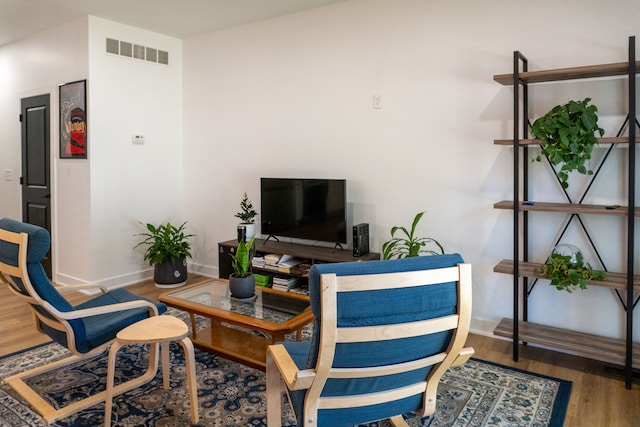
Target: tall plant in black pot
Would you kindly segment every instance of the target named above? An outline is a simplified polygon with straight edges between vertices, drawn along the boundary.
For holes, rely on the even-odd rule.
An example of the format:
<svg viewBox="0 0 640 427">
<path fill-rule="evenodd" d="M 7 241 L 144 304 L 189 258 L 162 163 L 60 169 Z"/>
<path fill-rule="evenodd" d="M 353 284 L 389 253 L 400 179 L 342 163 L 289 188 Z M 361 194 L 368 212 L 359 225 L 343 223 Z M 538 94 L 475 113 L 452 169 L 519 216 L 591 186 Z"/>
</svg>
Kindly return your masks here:
<svg viewBox="0 0 640 427">
<path fill-rule="evenodd" d="M 172 288 L 181 286 L 187 283 L 187 265 L 186 258 L 191 256 L 191 247 L 188 239 L 194 235 L 185 233 L 186 221 L 178 227 L 173 226 L 170 222 L 157 226 L 147 223 L 146 225 L 147 232 L 138 234 L 138 236 L 143 236 L 144 240 L 138 243 L 134 248 L 143 245 L 148 246 L 144 255 L 144 260 L 154 267 L 154 281 L 157 287 L 164 288 Z"/>
<path fill-rule="evenodd" d="M 252 238 L 248 241 L 240 240 L 237 247 L 235 254 L 229 254 L 232 258 L 232 264 L 234 271 L 229 277 L 229 286 L 232 297 L 239 299 L 248 299 L 253 297 L 255 293 L 255 277 L 250 271 L 252 259 L 255 253 L 254 238 Z"/>
</svg>

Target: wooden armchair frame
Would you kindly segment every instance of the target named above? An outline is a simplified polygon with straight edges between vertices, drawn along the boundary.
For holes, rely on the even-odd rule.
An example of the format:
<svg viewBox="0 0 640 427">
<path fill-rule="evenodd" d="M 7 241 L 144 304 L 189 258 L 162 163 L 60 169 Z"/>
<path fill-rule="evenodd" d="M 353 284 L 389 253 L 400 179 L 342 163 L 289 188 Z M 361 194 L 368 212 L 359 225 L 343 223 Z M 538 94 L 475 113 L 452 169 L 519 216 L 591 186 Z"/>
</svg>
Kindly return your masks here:
<svg viewBox="0 0 640 427">
<path fill-rule="evenodd" d="M 2 381 L 9 385 L 43 416 L 46 422 L 50 423 L 92 406 L 105 400 L 106 390 L 73 403 L 65 407 L 57 409 L 39 395 L 36 391 L 29 387 L 25 380 L 36 375 L 90 358 L 105 352 L 113 340 L 108 341 L 86 353 L 81 353 L 76 347 L 76 339 L 73 328 L 69 321 L 103 314 L 143 308 L 147 309 L 149 316 L 159 315 L 157 306 L 152 302 L 142 299 L 65 312 L 60 311 L 41 297 L 35 289 L 28 274 L 27 263 L 28 234 L 11 232 L 0 228 L 0 242 L 17 245 L 18 249 L 17 266 L 8 264 L 0 260 L 0 281 L 7 284 L 12 293 L 29 305 L 40 332 L 47 333 L 40 328 L 40 322 L 66 335 L 67 347 L 74 355 L 6 378 Z M 147 370 L 142 376 L 120 384 L 114 388 L 113 396 L 126 392 L 148 382 L 154 378 L 158 367 L 158 357 L 155 346 L 151 346 L 150 362 Z M 103 288 L 93 284 L 54 288 L 58 291 L 100 289 L 103 294 L 107 291 Z M 17 284 L 16 279 L 20 280 L 22 287 Z M 41 311 L 35 310 L 36 306 L 40 307 Z"/>
<path fill-rule="evenodd" d="M 418 413 L 419 417 L 434 414 L 436 406 L 436 393 L 438 384 L 442 376 L 449 367 L 464 364 L 475 351 L 471 348 L 464 348 L 469 329 L 471 314 L 471 265 L 460 264 L 453 267 L 383 274 L 340 276 L 333 274 L 320 275 L 322 313 L 320 346 L 315 369 L 300 369 L 282 344 L 270 345 L 267 352 L 267 409 L 268 425 L 281 425 L 281 397 L 283 391 L 307 390 L 304 405 L 304 422 L 298 425 L 317 426 L 318 410 L 345 408 L 383 403 L 422 393 L 422 408 Z M 414 322 L 376 326 L 341 328 L 337 326 L 337 295 L 342 292 L 353 292 L 438 284 L 447 282 L 457 282 L 457 314 Z M 453 330 L 453 336 L 446 351 L 414 361 L 383 366 L 356 368 L 336 368 L 332 366 L 337 343 L 386 340 L 434 333 Z M 427 366 L 433 366 L 428 375 L 410 386 L 384 391 L 348 396 L 322 397 L 323 387 L 329 378 L 356 378 L 387 375 L 410 371 Z M 407 425 L 400 413 L 389 418 L 394 425 Z"/>
</svg>

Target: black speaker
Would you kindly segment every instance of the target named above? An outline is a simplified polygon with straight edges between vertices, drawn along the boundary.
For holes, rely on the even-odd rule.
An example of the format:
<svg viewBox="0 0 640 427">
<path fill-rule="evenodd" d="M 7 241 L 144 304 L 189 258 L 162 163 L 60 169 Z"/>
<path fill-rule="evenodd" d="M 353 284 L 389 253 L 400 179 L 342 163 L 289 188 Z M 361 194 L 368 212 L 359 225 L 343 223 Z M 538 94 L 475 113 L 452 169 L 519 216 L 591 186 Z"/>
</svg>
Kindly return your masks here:
<svg viewBox="0 0 640 427">
<path fill-rule="evenodd" d="M 353 256 L 358 257 L 369 253 L 369 224 L 365 223 L 361 223 L 353 226 Z"/>
</svg>

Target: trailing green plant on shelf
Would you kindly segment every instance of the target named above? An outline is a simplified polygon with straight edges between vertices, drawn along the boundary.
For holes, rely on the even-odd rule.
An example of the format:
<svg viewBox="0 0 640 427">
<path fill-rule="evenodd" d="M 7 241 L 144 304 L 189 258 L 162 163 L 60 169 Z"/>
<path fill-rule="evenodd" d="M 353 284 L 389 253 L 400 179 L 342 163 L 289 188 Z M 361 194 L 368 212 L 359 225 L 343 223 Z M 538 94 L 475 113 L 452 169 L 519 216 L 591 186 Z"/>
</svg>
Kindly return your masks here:
<svg viewBox="0 0 640 427">
<path fill-rule="evenodd" d="M 570 253 L 564 253 L 554 250 L 544 263 L 543 270 L 545 278 L 550 279 L 550 285 L 554 286 L 559 290 L 565 290 L 570 293 L 575 290 L 580 289 L 586 289 L 588 280 L 604 280 L 604 272 L 592 268 L 589 262 L 585 262 L 584 257 L 581 251 L 575 247 Z M 563 245 L 567 247 L 573 245 Z"/>
<path fill-rule="evenodd" d="M 543 140 L 541 152 L 534 160 L 540 162 L 543 156 L 547 157 L 553 166 L 561 165 L 556 173 L 563 188 L 568 188 L 568 181 L 569 173 L 576 171 L 583 174 L 592 175 L 593 171 L 587 167 L 587 161 L 591 159 L 593 148 L 598 142 L 596 135 L 604 136 L 604 130 L 598 126 L 597 106 L 589 104 L 591 98 L 586 98 L 582 101 L 570 101 L 565 104 L 556 106 L 546 114 L 535 121 L 532 126 L 531 131 L 535 137 Z"/>
<path fill-rule="evenodd" d="M 421 254 L 432 255 L 444 254 L 444 248 L 437 240 L 427 237 L 416 237 L 416 230 L 418 223 L 426 212 L 418 212 L 414 218 L 410 231 L 408 231 L 405 227 L 395 226 L 391 228 L 391 239 L 382 245 L 383 260 L 387 260 L 397 258 L 415 257 Z M 432 249 L 427 248 L 427 245 L 436 246 Z M 401 232 L 401 237 L 396 237 L 397 232 Z"/>
<path fill-rule="evenodd" d="M 231 253 L 232 261 L 235 277 L 239 278 L 243 278 L 248 276 L 250 272 L 250 269 L 253 257 L 255 255 L 254 238 L 253 236 L 248 242 L 239 241 L 236 249 L 235 254 Z"/>
<path fill-rule="evenodd" d="M 145 225 L 148 232 L 137 234 L 146 238 L 137 244 L 134 248 L 143 245 L 148 245 L 144 255 L 144 260 L 149 262 L 150 265 L 160 264 L 166 260 L 170 260 L 171 262 L 175 262 L 184 256 L 191 258 L 189 238 L 195 236 L 192 234 L 185 234 L 186 221 L 178 227 L 173 226 L 169 221 L 166 225 L 162 224 L 158 226 L 148 223 Z"/>
</svg>

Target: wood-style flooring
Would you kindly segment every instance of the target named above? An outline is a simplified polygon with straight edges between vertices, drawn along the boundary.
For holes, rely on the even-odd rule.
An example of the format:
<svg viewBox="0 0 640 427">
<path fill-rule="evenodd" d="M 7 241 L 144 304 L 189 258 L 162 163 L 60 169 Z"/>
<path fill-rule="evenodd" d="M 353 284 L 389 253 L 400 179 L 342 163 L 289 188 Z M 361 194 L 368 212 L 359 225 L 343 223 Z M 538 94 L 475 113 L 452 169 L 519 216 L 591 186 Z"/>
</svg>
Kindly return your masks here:
<svg viewBox="0 0 640 427">
<path fill-rule="evenodd" d="M 626 389 L 622 376 L 601 363 L 587 359 L 529 346 L 521 346 L 519 363 L 513 362 L 511 355 L 511 342 L 499 339 L 474 334 L 470 334 L 466 345 L 475 347 L 475 357 L 485 360 L 541 374 L 573 381 L 573 386 L 565 426 L 570 427 L 625 427 L 640 426 L 640 384 L 636 381 L 630 391 Z M 37 332 L 29 310 L 26 305 L 9 292 L 5 285 L 0 285 L 0 298 L 3 308 L 0 312 L 0 356 L 19 351 L 49 341 L 48 337 Z M 151 280 L 128 287 L 133 292 L 154 299 L 167 290 L 155 288 Z M 65 294 L 74 305 L 90 297 L 79 293 Z M 189 281 L 194 282 L 203 279 L 191 273 Z"/>
</svg>

